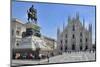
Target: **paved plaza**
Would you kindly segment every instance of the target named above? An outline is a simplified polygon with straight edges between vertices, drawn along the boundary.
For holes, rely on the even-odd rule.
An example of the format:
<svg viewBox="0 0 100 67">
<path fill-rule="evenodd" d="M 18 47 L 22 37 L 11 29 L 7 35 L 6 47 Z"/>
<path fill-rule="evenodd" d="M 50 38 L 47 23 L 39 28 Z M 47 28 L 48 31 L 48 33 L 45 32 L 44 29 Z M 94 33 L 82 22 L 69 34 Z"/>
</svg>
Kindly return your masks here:
<svg viewBox="0 0 100 67">
<path fill-rule="evenodd" d="M 57 63 L 68 62 L 72 62 L 85 61 L 95 61 L 95 52 L 75 52 L 67 53 L 68 52 L 64 53 L 61 55 L 59 55 L 49 58 L 49 62 L 48 63 L 48 59 L 34 60 L 12 60 L 12 65 L 16 65 L 27 64 L 42 64 L 53 63 Z"/>
</svg>

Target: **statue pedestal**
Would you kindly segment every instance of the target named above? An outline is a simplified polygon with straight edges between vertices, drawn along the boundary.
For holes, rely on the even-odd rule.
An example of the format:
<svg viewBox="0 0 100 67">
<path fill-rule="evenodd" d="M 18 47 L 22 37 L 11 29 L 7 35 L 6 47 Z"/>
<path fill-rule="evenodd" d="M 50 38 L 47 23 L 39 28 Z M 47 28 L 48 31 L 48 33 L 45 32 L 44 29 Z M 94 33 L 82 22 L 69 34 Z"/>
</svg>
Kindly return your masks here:
<svg viewBox="0 0 100 67">
<path fill-rule="evenodd" d="M 25 24 L 26 26 L 26 28 L 31 28 L 35 27 L 36 28 L 37 26 L 37 29 L 41 29 L 39 28 L 41 27 L 36 24 L 31 22 L 29 22 Z"/>
<path fill-rule="evenodd" d="M 40 37 L 41 36 L 40 31 L 40 26 L 36 25 L 38 24 L 30 23 L 26 23 L 26 35 L 30 36 L 31 35 L 37 36 Z"/>
</svg>

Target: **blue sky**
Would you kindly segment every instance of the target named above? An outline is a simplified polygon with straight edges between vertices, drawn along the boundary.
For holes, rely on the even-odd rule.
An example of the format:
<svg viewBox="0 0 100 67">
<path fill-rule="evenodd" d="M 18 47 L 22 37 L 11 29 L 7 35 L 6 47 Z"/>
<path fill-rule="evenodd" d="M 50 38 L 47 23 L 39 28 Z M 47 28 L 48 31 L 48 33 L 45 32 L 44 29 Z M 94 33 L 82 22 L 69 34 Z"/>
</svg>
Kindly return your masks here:
<svg viewBox="0 0 100 67">
<path fill-rule="evenodd" d="M 26 23 L 27 21 L 27 10 L 33 3 L 36 10 L 37 8 L 37 13 L 38 21 L 37 19 L 39 26 L 40 24 L 41 30 L 41 32 L 42 34 L 52 38 L 55 38 L 56 40 L 57 27 L 60 27 L 61 31 L 62 29 L 63 23 L 64 23 L 66 27 L 67 23 L 67 20 L 68 16 L 72 16 L 72 17 L 74 16 L 75 17 L 76 12 L 79 12 L 80 17 L 80 21 L 82 21 L 84 17 L 85 21 L 86 27 L 91 23 L 93 27 L 93 39 L 92 37 L 94 43 L 95 37 L 95 7 L 93 6 L 87 6 L 73 5 L 65 4 L 67 5 L 63 4 L 55 4 L 51 3 L 53 4 L 49 3 L 38 3 L 34 2 L 36 3 L 28 2 L 14 2 L 16 1 L 12 2 L 12 17 L 15 18 L 16 18 Z"/>
</svg>

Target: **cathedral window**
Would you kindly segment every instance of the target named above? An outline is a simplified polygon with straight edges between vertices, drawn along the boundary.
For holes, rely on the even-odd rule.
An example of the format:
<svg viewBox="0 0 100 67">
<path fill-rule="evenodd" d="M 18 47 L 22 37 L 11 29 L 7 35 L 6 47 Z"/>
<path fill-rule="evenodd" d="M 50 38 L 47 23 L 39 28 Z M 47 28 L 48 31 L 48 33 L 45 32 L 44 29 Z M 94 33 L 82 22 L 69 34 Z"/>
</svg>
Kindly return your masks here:
<svg viewBox="0 0 100 67">
<path fill-rule="evenodd" d="M 19 43 L 16 43 L 16 46 L 19 46 Z"/>
<path fill-rule="evenodd" d="M 75 37 L 73 33 L 72 37 L 74 40 Z"/>
<path fill-rule="evenodd" d="M 85 50 L 89 49 L 88 48 L 87 44 L 85 47 Z"/>
<path fill-rule="evenodd" d="M 80 50 L 82 50 L 82 43 L 80 43 Z"/>
<path fill-rule="evenodd" d="M 61 43 L 62 45 L 62 41 L 61 39 Z"/>
<path fill-rule="evenodd" d="M 63 44 L 61 39 L 60 43 L 61 41 L 61 45 L 60 50 L 64 49 L 63 48 Z"/>
<path fill-rule="evenodd" d="M 62 49 L 62 45 L 60 49 L 61 51 Z"/>
<path fill-rule="evenodd" d="M 86 39 L 86 43 L 88 41 L 87 37 Z"/>
<path fill-rule="evenodd" d="M 80 50 L 82 50 L 82 44 L 80 47 Z"/>
<path fill-rule="evenodd" d="M 82 39 L 80 39 L 80 42 L 82 42 Z"/>
<path fill-rule="evenodd" d="M 75 50 L 75 44 L 72 44 L 72 50 Z"/>
<path fill-rule="evenodd" d="M 66 33 L 66 37 L 67 39 L 67 35 Z"/>
<path fill-rule="evenodd" d="M 81 38 L 82 36 L 82 31 L 80 34 Z"/>
<path fill-rule="evenodd" d="M 67 44 L 65 47 L 65 52 L 67 49 Z"/>
<path fill-rule="evenodd" d="M 65 40 L 66 45 L 67 44 L 67 40 Z"/>
</svg>

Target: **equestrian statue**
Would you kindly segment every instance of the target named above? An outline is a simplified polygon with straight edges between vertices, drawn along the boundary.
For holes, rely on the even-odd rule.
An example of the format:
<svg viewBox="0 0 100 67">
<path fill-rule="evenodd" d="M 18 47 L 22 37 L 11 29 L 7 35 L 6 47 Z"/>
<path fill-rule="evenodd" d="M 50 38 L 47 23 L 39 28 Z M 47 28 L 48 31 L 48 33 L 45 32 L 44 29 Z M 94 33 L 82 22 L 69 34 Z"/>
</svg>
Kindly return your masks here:
<svg viewBox="0 0 100 67">
<path fill-rule="evenodd" d="M 37 12 L 35 8 L 34 10 L 34 5 L 32 5 L 27 11 L 28 18 L 27 19 L 29 23 L 31 19 L 31 23 L 32 22 L 36 24 L 37 24 L 37 14 L 36 16 Z"/>
</svg>

